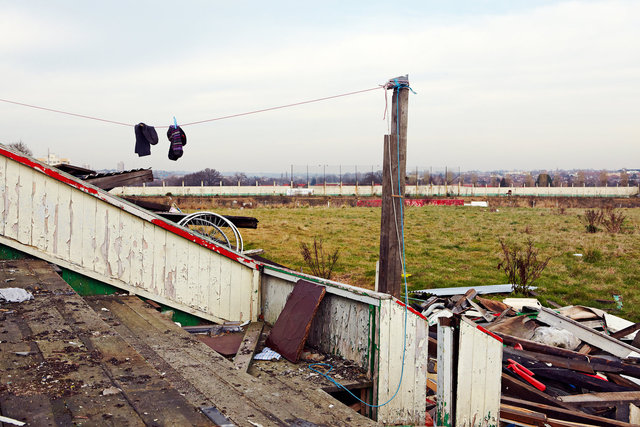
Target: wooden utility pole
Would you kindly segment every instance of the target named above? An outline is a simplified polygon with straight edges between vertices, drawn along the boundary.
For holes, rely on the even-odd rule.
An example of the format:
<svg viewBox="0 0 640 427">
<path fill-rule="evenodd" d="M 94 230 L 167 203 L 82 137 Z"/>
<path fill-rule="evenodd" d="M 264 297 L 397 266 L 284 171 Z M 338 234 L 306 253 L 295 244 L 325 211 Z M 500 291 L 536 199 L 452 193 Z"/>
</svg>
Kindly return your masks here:
<svg viewBox="0 0 640 427">
<path fill-rule="evenodd" d="M 403 206 L 405 186 L 406 165 L 408 104 L 408 76 L 403 78 L 391 79 L 386 90 L 393 89 L 391 115 L 392 113 L 391 135 L 385 135 L 384 140 L 381 225 L 378 291 L 390 294 L 396 297 L 400 297 L 402 278 L 402 242 Z"/>
</svg>

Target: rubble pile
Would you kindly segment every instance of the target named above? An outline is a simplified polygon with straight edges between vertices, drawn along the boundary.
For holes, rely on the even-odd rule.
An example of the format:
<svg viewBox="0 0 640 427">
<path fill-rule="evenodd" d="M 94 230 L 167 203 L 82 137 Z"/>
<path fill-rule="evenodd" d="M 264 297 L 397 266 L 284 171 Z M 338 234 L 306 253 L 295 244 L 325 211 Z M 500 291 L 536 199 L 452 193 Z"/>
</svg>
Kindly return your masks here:
<svg viewBox="0 0 640 427">
<path fill-rule="evenodd" d="M 536 298 L 507 298 L 500 300 L 480 297 L 474 289 L 470 289 L 464 294 L 431 297 L 412 306 L 428 319 L 430 327 L 430 354 L 436 355 L 437 341 L 436 328 L 441 318 L 463 317 L 471 321 L 482 331 L 503 343 L 500 409 L 500 420 L 506 424 L 523 425 L 619 425 L 640 424 L 640 323 L 634 323 L 599 309 L 582 306 L 557 307 L 553 309 L 542 306 Z M 430 378 L 436 379 L 437 365 L 435 358 L 430 361 Z M 434 395 L 438 386 L 435 381 L 428 381 L 429 387 Z M 435 412 L 435 398 L 431 407 L 431 414 Z M 473 359 L 482 358 L 483 354 L 474 354 Z"/>
</svg>

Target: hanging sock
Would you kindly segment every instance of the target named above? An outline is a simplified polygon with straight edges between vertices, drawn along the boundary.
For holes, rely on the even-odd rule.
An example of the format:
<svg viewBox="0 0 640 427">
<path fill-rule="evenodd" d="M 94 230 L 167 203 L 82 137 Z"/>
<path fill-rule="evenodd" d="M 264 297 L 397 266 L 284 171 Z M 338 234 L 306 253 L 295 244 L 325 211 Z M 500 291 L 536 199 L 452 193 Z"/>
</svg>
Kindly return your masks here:
<svg viewBox="0 0 640 427">
<path fill-rule="evenodd" d="M 153 126 L 149 126 L 143 123 L 138 123 L 140 124 L 135 125 L 134 129 L 136 141 L 135 148 L 135 153 L 137 153 L 139 157 L 151 155 L 150 145 L 156 145 L 159 141 L 157 133 Z"/>
<path fill-rule="evenodd" d="M 170 146 L 168 156 L 169 159 L 175 161 L 183 155 L 183 146 L 186 145 L 186 135 L 180 127 L 176 125 L 171 125 L 167 132 L 167 137 L 170 142 Z"/>
</svg>

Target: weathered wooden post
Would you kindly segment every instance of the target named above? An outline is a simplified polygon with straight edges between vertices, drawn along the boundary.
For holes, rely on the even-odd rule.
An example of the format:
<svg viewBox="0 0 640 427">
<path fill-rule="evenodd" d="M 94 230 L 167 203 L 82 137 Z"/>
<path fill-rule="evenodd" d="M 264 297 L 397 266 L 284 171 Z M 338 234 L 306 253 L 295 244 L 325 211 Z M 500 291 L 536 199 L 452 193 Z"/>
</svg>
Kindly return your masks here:
<svg viewBox="0 0 640 427">
<path fill-rule="evenodd" d="M 391 135 L 385 135 L 384 140 L 381 225 L 380 240 L 379 291 L 400 297 L 402 277 L 401 241 L 403 222 L 403 205 L 405 187 L 408 107 L 409 84 L 408 76 L 404 76 L 388 81 L 387 90 L 393 89 Z"/>
</svg>

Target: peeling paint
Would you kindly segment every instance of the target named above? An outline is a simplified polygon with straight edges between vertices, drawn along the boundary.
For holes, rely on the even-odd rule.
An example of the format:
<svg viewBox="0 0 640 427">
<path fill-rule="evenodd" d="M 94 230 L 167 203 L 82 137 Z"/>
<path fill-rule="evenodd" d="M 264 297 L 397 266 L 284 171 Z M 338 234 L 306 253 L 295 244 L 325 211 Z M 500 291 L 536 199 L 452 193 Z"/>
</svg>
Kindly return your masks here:
<svg viewBox="0 0 640 427">
<path fill-rule="evenodd" d="M 54 227 L 53 252 L 57 254 L 58 252 L 58 232 L 59 210 L 59 205 L 56 204 L 54 210 Z"/>
</svg>

